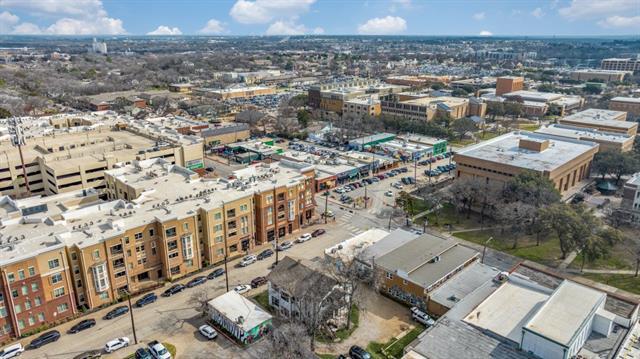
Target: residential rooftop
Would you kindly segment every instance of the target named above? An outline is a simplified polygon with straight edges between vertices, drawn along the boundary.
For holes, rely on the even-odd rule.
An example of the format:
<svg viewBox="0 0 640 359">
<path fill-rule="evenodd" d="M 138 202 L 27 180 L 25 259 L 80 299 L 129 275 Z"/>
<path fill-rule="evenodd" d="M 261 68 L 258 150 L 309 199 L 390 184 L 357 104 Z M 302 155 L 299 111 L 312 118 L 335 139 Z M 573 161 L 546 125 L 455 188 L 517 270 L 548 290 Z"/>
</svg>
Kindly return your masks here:
<svg viewBox="0 0 640 359">
<path fill-rule="evenodd" d="M 208 306 L 214 309 L 228 319 L 236 323 L 243 331 L 248 332 L 257 326 L 271 319 L 272 316 L 252 301 L 232 290 L 213 299 L 208 302 Z"/>
</svg>

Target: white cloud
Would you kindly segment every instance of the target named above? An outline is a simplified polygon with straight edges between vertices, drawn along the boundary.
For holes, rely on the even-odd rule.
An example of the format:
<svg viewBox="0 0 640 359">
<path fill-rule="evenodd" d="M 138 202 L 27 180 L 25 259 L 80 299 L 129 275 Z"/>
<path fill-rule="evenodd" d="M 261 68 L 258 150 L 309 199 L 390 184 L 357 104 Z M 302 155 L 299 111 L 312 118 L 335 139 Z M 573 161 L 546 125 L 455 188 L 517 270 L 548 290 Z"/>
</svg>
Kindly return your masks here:
<svg viewBox="0 0 640 359">
<path fill-rule="evenodd" d="M 266 35 L 300 35 L 304 34 L 308 31 L 305 26 L 301 24 L 297 24 L 293 22 L 283 21 L 279 20 L 281 21 L 277 21 L 270 25 L 266 31 Z"/>
<path fill-rule="evenodd" d="M 480 30 L 479 36 L 492 36 L 493 34 L 493 33 L 487 30 L 482 30 L 481 32 Z"/>
<path fill-rule="evenodd" d="M 387 35 L 400 33 L 405 31 L 407 27 L 407 23 L 403 18 L 395 16 L 387 16 L 383 18 L 374 18 L 370 19 L 365 23 L 358 26 L 358 33 L 366 35 Z"/>
<path fill-rule="evenodd" d="M 147 35 L 160 35 L 158 36 L 167 35 L 181 35 L 182 33 L 179 28 L 175 27 L 172 28 L 168 26 L 163 25 L 159 25 L 156 29 L 152 31 L 147 33 Z"/>
<path fill-rule="evenodd" d="M 42 30 L 36 25 L 32 23 L 24 22 L 14 27 L 12 32 L 13 34 L 22 35 L 37 35 L 42 33 Z"/>
<path fill-rule="evenodd" d="M 309 11 L 310 7 L 317 0 L 237 0 L 230 11 L 230 16 L 239 23 L 248 24 L 262 24 L 267 23 L 277 18 L 294 19 L 300 15 Z"/>
<path fill-rule="evenodd" d="M 607 18 L 598 22 L 598 25 L 604 28 L 640 28 L 640 16 L 629 17 L 619 16 L 611 16 Z"/>
<path fill-rule="evenodd" d="M 226 31 L 223 23 L 218 20 L 214 19 L 210 19 L 203 28 L 198 31 L 199 33 L 204 34 L 220 34 Z"/>
<path fill-rule="evenodd" d="M 480 12 L 478 13 L 474 13 L 472 17 L 476 20 L 484 20 L 486 15 L 485 12 Z"/>
<path fill-rule="evenodd" d="M 587 19 L 600 19 L 612 16 L 621 16 L 630 12 L 633 13 L 633 12 L 637 13 L 639 7 L 638 0 L 608 0 L 604 1 L 594 0 L 572 0 L 569 6 L 561 8 L 558 11 L 560 15 L 570 20 Z"/>
<path fill-rule="evenodd" d="M 5 34 L 10 32 L 13 25 L 17 24 L 19 21 L 19 17 L 7 11 L 4 11 L 0 13 L 0 34 Z"/>
<path fill-rule="evenodd" d="M 539 7 L 535 9 L 531 12 L 531 15 L 537 18 L 542 18 L 545 14 L 542 9 L 542 8 Z"/>
<path fill-rule="evenodd" d="M 126 33 L 121 20 L 109 17 L 100 0 L 39 0 L 35 1 L 23 0 L 0 0 L 0 7 L 22 10 L 34 16 L 49 19 L 54 18 L 55 20 L 51 25 L 41 27 L 32 23 L 15 24 L 12 33 L 29 34 L 79 35 L 100 34 L 108 34 L 113 35 Z"/>
<path fill-rule="evenodd" d="M 315 29 L 314 27 L 313 34 L 320 35 L 325 33 L 325 32 L 324 28 L 320 27 L 316 27 Z"/>
</svg>

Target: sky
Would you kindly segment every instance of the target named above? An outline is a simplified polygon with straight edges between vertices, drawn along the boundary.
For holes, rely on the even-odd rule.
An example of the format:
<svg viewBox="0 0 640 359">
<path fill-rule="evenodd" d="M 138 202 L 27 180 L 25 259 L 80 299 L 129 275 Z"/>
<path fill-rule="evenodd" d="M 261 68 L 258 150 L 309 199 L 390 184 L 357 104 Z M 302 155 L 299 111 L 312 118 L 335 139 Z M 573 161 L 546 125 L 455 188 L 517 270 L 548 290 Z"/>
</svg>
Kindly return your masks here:
<svg viewBox="0 0 640 359">
<path fill-rule="evenodd" d="M 298 35 L 306 34 L 343 35 L 349 34 L 376 35 L 394 35 L 543 36 L 640 35 L 640 0 L 357 0 L 0 0 L 0 34 L 91 35 Z"/>
</svg>

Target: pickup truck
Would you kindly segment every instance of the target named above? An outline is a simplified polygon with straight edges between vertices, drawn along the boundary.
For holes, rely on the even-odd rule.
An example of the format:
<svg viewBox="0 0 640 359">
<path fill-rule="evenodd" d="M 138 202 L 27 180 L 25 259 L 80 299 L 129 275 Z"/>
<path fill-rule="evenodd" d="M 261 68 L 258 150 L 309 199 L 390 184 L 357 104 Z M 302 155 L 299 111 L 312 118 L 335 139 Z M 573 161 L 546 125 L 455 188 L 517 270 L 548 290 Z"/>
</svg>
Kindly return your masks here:
<svg viewBox="0 0 640 359">
<path fill-rule="evenodd" d="M 172 357 L 170 353 L 161 343 L 156 340 L 155 340 L 153 341 L 152 341 L 148 344 L 149 350 L 154 358 L 157 359 L 171 359 Z"/>
</svg>

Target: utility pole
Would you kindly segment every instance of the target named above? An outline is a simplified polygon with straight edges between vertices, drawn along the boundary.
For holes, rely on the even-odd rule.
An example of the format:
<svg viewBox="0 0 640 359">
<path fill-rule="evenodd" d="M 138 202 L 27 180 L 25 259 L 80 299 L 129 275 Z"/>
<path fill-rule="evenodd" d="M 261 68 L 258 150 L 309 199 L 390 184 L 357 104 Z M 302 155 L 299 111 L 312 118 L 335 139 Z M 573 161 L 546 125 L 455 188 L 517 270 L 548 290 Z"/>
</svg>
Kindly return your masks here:
<svg viewBox="0 0 640 359">
<path fill-rule="evenodd" d="M 130 317 L 133 332 L 134 340 L 134 344 L 138 344 L 137 336 L 136 331 L 133 313 L 133 308 L 131 302 L 131 294 L 127 291 L 129 290 L 123 290 L 123 291 L 127 297 L 129 309 Z"/>
<path fill-rule="evenodd" d="M 488 244 L 493 238 L 494 237 L 489 237 L 485 242 L 483 248 L 482 256 L 481 261 L 482 264 L 484 264 L 484 260 L 486 251 L 486 248 Z"/>
<path fill-rule="evenodd" d="M 414 158 L 414 181 L 416 185 L 417 188 L 417 158 Z"/>
<path fill-rule="evenodd" d="M 31 194 L 23 155 L 22 148 L 26 143 L 24 137 L 21 126 L 22 124 L 22 120 L 18 118 L 13 118 L 8 121 L 12 145 L 18 148 L 24 180 L 25 185 L 27 192 L 27 196 L 30 196 Z"/>
<path fill-rule="evenodd" d="M 328 190 L 324 193 L 325 195 L 325 204 L 324 219 L 324 223 L 327 224 L 328 205 L 328 198 L 330 194 L 329 190 L 327 189 Z"/>
<path fill-rule="evenodd" d="M 638 277 L 640 268 L 640 252 L 638 252 L 636 259 L 636 264 L 635 277 Z"/>
</svg>

